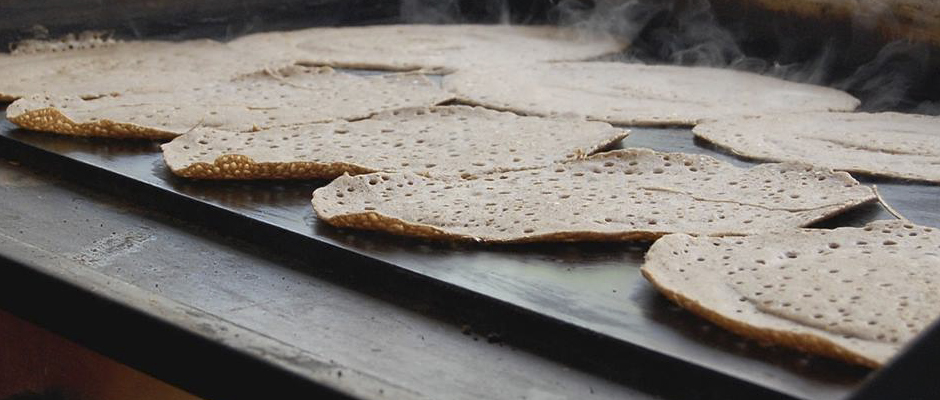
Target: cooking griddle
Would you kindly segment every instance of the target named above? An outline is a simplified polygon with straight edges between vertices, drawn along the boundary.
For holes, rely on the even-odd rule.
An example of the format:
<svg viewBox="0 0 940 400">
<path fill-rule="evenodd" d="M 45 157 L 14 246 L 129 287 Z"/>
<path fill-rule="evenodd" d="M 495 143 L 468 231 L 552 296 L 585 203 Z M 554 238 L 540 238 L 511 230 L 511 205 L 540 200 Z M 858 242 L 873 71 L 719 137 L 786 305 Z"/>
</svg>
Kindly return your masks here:
<svg viewBox="0 0 940 400">
<path fill-rule="evenodd" d="M 564 335 L 567 354 L 577 354 L 579 348 L 608 348 L 611 354 L 636 354 L 645 356 L 610 364 L 638 368 L 665 368 L 647 374 L 676 377 L 675 382 L 692 375 L 721 377 L 703 398 L 736 398 L 735 393 L 758 393 L 774 398 L 839 399 L 859 390 L 870 370 L 739 338 L 673 305 L 648 284 L 638 272 L 649 243 L 570 243 L 487 246 L 475 244 L 446 244 L 368 232 L 333 228 L 317 219 L 310 205 L 311 192 L 328 181 L 198 181 L 175 177 L 164 165 L 158 143 L 71 137 L 21 130 L 4 119 L 0 124 L 0 154 L 13 160 L 54 170 L 119 195 L 146 202 L 179 218 L 195 219 L 256 242 L 277 252 L 304 253 L 312 260 L 324 259 L 316 268 L 344 269 L 344 263 L 369 263 L 376 273 L 395 272 L 404 277 L 396 291 L 441 291 L 469 299 L 465 304 L 479 314 L 505 308 L 546 328 L 527 341 L 554 343 L 551 338 Z M 940 226 L 940 186 L 913 182 L 860 178 L 864 184 L 876 183 L 883 198 L 909 219 L 918 224 Z M 633 128 L 630 136 L 617 146 L 706 154 L 743 167 L 756 164 L 722 153 L 695 139 L 688 128 Z M 821 227 L 858 226 L 874 220 L 895 218 L 874 202 L 817 225 Z M 596 352 L 585 352 L 585 357 L 596 356 Z M 647 364 L 646 358 L 663 361 Z M 509 339 L 514 332 L 502 332 Z"/>
</svg>

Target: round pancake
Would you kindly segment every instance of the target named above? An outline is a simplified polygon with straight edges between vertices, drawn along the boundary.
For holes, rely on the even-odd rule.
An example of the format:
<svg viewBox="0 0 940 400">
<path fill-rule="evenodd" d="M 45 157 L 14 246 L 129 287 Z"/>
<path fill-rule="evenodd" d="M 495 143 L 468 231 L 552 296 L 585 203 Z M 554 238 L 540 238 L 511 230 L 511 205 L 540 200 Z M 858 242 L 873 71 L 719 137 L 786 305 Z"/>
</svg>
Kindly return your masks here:
<svg viewBox="0 0 940 400">
<path fill-rule="evenodd" d="M 738 168 L 707 156 L 654 152 L 645 148 L 613 151 L 559 163 L 542 168 L 472 176 L 467 179 L 452 177 L 428 177 L 409 172 L 342 176 L 314 192 L 312 202 L 317 216 L 335 226 L 385 231 L 394 234 L 449 240 L 501 243 L 548 241 L 609 241 L 648 240 L 676 232 L 723 236 L 763 232 L 778 227 L 802 227 L 875 198 L 871 189 L 860 185 L 846 173 L 815 169 L 801 164 L 765 164 L 748 169 Z"/>
<path fill-rule="evenodd" d="M 883 113 L 812 113 L 796 115 L 771 115 L 748 118 L 729 118 L 699 124 L 692 130 L 696 136 L 743 157 L 776 162 L 801 162 L 832 169 L 878 176 L 940 182 L 940 117 L 887 112 Z"/>
<path fill-rule="evenodd" d="M 846 93 L 830 88 L 797 83 L 741 71 L 698 67 L 630 64 L 617 62 L 565 62 L 540 64 L 522 68 L 505 67 L 465 70 L 445 77 L 444 85 L 464 103 L 540 116 L 573 114 L 613 124 L 647 126 L 692 125 L 704 120 L 732 116 L 819 111 L 852 111 L 859 105 L 859 101 Z"/>
<path fill-rule="evenodd" d="M 338 72 L 328 68 L 308 68 L 295 66 L 245 75 L 229 80 L 164 92 L 136 93 L 85 100 L 79 98 L 38 95 L 17 100 L 7 108 L 7 117 L 11 122 L 28 129 L 80 136 L 163 139 L 172 138 L 200 127 L 206 127 L 235 132 L 246 132 L 279 127 L 313 123 L 366 118 L 378 112 L 408 107 L 431 106 L 451 98 L 433 82 L 421 74 L 397 74 L 361 76 Z"/>
<path fill-rule="evenodd" d="M 940 232 L 933 228 L 914 225 L 904 221 L 876 221 L 863 228 L 813 229 L 777 229 L 753 236 L 730 238 L 694 237 L 680 234 L 664 236 L 651 247 L 642 270 L 643 275 L 668 297 L 682 306 L 736 333 L 765 342 L 787 346 L 871 367 L 881 366 L 940 315 Z"/>
<path fill-rule="evenodd" d="M 413 171 L 423 175 L 471 176 L 480 174 L 533 168 L 594 153 L 625 137 L 627 133 L 608 124 L 577 119 L 522 117 L 511 113 L 464 106 L 413 108 L 383 112 L 367 119 L 276 128 L 244 134 L 208 128 L 196 129 L 162 146 L 166 163 L 176 175 L 206 179 L 285 179 L 334 178 L 345 173 L 356 174 L 380 171 Z"/>
<path fill-rule="evenodd" d="M 181 42 L 143 41 L 121 42 L 103 41 L 95 36 L 63 42 L 33 42 L 18 48 L 14 54 L 0 54 L 0 101 L 13 101 L 19 98 L 38 95 L 70 96 L 87 99 L 131 93 L 162 91 L 204 85 L 211 82 L 227 80 L 239 75 L 253 72 L 278 64 L 277 60 L 258 58 L 233 49 L 224 44 L 209 40 L 193 40 Z"/>
<path fill-rule="evenodd" d="M 448 73 L 459 70 L 498 65 L 518 66 L 535 62 L 571 60 L 583 60 L 621 51 L 627 46 L 613 38 L 576 30 L 550 26 L 465 25 L 384 25 L 357 27 L 324 27 L 285 32 L 275 32 L 252 34 L 234 40 L 229 44 L 237 49 L 274 58 L 285 58 L 307 65 L 323 65 L 337 67 L 402 71 L 421 70 L 425 72 Z"/>
</svg>

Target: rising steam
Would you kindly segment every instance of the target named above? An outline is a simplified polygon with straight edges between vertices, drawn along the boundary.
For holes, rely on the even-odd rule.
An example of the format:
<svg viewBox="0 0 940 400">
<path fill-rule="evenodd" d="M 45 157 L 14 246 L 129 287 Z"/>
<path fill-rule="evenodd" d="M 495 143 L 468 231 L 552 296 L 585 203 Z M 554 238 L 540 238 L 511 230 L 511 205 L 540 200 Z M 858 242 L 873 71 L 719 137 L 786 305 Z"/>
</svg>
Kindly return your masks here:
<svg viewBox="0 0 940 400">
<path fill-rule="evenodd" d="M 547 1 L 547 22 L 613 35 L 633 45 L 618 58 L 627 62 L 659 63 L 730 68 L 759 73 L 793 81 L 830 86 L 848 91 L 862 100 L 862 111 L 897 110 L 940 115 L 940 80 L 937 76 L 937 63 L 931 60 L 932 49 L 928 45 L 899 41 L 887 43 L 877 52 L 871 51 L 872 39 L 858 32 L 870 31 L 876 20 L 885 25 L 887 9 L 867 6 L 853 16 L 851 23 L 855 34 L 846 41 L 832 38 L 797 56 L 785 52 L 800 45 L 785 32 L 777 33 L 771 50 L 748 45 L 750 32 L 739 27 L 731 28 L 718 20 L 709 0 L 553 0 Z M 405 22 L 422 23 L 487 22 L 514 23 L 529 21 L 534 16 L 513 14 L 510 0 L 463 1 L 457 0 L 402 0 L 401 15 Z M 865 48 L 869 54 L 858 55 L 858 48 Z M 473 19 L 467 15 L 485 15 L 489 17 Z"/>
<path fill-rule="evenodd" d="M 764 54 L 759 57 L 751 55 L 755 49 L 742 48 L 748 39 L 746 30 L 735 31 L 719 23 L 708 0 L 665 1 L 653 0 L 598 0 L 591 6 L 580 0 L 563 0 L 556 8 L 560 24 L 589 29 L 600 29 L 630 41 L 633 45 L 624 56 L 626 61 L 731 68 L 759 73 L 793 81 L 832 86 L 849 92 L 862 100 L 862 111 L 900 110 L 919 113 L 940 114 L 936 101 L 940 95 L 936 80 L 938 66 L 931 62 L 931 50 L 928 45 L 911 43 L 903 40 L 887 43 L 874 56 L 853 63 L 845 60 L 859 56 L 848 53 L 858 49 L 851 43 L 840 43 L 833 39 L 823 43 L 815 51 L 796 59 L 783 54 Z M 867 7 L 851 20 L 856 31 L 871 27 L 876 20 L 884 22 L 886 9 Z M 776 40 L 780 49 L 797 47 L 785 34 L 777 34 Z"/>
</svg>

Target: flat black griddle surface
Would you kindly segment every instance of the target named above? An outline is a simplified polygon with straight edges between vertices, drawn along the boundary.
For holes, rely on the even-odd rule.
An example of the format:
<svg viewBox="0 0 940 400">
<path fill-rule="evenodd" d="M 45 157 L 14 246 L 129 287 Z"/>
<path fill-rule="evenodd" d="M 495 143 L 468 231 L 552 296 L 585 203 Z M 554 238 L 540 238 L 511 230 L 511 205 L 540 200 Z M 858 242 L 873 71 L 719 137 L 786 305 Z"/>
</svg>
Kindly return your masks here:
<svg viewBox="0 0 940 400">
<path fill-rule="evenodd" d="M 173 176 L 163 163 L 158 143 L 77 138 L 19 130 L 4 119 L 0 126 L 0 146 L 15 156 L 27 154 L 33 164 L 49 164 L 52 168 L 89 167 L 103 175 L 118 195 L 129 178 L 146 192 L 163 193 L 219 209 L 232 220 L 232 229 L 251 229 L 258 224 L 273 228 L 284 237 L 335 247 L 345 253 L 368 257 L 384 268 L 398 268 L 419 278 L 407 290 L 421 291 L 425 285 L 447 285 L 479 295 L 481 307 L 515 307 L 584 332 L 578 340 L 642 348 L 686 364 L 699 366 L 787 397 L 814 399 L 838 399 L 858 389 L 868 370 L 783 349 L 766 347 L 736 337 L 674 306 L 655 291 L 638 273 L 648 244 L 595 243 L 505 246 L 457 245 L 421 241 L 375 233 L 336 229 L 317 220 L 310 205 L 310 193 L 326 181 L 242 182 L 219 182 L 187 180 Z M 866 183 L 876 183 L 885 200 L 917 224 L 940 226 L 940 186 L 897 181 L 862 179 Z M 745 167 L 751 163 L 711 150 L 708 145 L 694 140 L 689 129 L 635 129 L 621 146 L 707 154 Z M 877 204 L 868 204 L 820 226 L 858 226 L 876 219 L 894 219 Z M 269 246 L 276 250 L 278 240 L 269 240 Z M 666 375 L 683 371 L 661 371 Z"/>
</svg>

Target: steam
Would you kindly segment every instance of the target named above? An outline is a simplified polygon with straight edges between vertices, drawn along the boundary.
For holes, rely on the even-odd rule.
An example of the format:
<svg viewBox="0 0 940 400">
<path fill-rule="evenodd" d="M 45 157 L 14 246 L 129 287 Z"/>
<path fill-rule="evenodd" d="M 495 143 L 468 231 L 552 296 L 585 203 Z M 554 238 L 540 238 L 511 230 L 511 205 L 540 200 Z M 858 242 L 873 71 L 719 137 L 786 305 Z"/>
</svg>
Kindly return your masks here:
<svg viewBox="0 0 940 400">
<path fill-rule="evenodd" d="M 720 24 L 708 0 L 597 0 L 592 3 L 581 0 L 561 0 L 554 9 L 559 24 L 590 30 L 600 30 L 633 44 L 621 58 L 629 62 L 660 63 L 737 69 L 773 76 L 792 81 L 830 86 L 847 91 L 862 100 L 861 110 L 872 112 L 892 110 L 940 115 L 940 79 L 937 75 L 938 65 L 931 62 L 931 50 L 929 46 L 901 40 L 885 44 L 876 54 L 858 54 L 878 42 L 860 32 L 869 32 L 877 23 L 890 25 L 889 10 L 883 7 L 866 7 L 852 18 L 852 24 L 856 31 L 848 44 L 834 38 L 805 55 L 796 58 L 782 51 L 800 47 L 784 33 L 777 34 L 776 54 L 764 54 L 766 49 L 745 48 L 749 38 L 744 30 L 736 31 Z"/>
<path fill-rule="evenodd" d="M 402 21 L 408 23 L 433 24 L 480 22 L 507 24 L 511 22 L 509 4 L 508 0 L 487 0 L 471 1 L 449 0 L 401 0 L 399 8 L 399 16 Z"/>
<path fill-rule="evenodd" d="M 726 67 L 744 55 L 737 45 L 734 35 L 719 26 L 712 12 L 708 0 L 665 1 L 657 0 L 599 0 L 593 3 L 577 0 L 561 0 L 554 11 L 561 25 L 607 33 L 632 44 L 623 59 L 629 61 L 678 64 L 682 65 Z"/>
<path fill-rule="evenodd" d="M 931 72 L 929 62 L 929 50 L 927 46 L 922 44 L 913 44 L 903 41 L 895 41 L 884 46 L 878 53 L 875 58 L 859 67 L 852 75 L 836 83 L 836 87 L 848 91 L 865 100 L 862 110 L 869 111 L 881 111 L 899 108 L 912 108 L 917 109 L 916 104 L 910 104 L 909 96 L 916 94 L 918 82 L 924 81 Z"/>
<path fill-rule="evenodd" d="M 737 69 L 776 77 L 792 81 L 829 86 L 847 91 L 862 100 L 861 110 L 873 112 L 892 110 L 940 115 L 940 62 L 931 60 L 930 46 L 902 41 L 887 43 L 878 51 L 870 50 L 882 40 L 871 35 L 877 26 L 891 30 L 900 26 L 890 9 L 866 1 L 850 21 L 853 32 L 846 37 L 832 37 L 828 42 L 807 44 L 792 38 L 794 32 L 776 32 L 768 43 L 756 43 L 744 27 L 729 28 L 719 22 L 709 0 L 550 0 L 539 4 L 549 7 L 544 10 L 517 10 L 518 3 L 507 0 L 401 0 L 400 17 L 404 22 L 433 24 L 477 22 L 496 23 L 524 23 L 543 16 L 539 23 L 547 22 L 613 36 L 631 44 L 627 51 L 614 58 L 625 62 L 659 63 Z"/>
<path fill-rule="evenodd" d="M 458 0 L 402 0 L 400 4 L 400 15 L 403 22 L 409 23 L 432 24 L 439 24 L 459 22 L 460 14 L 460 6 Z"/>
<path fill-rule="evenodd" d="M 607 0 L 602 0 L 592 4 L 588 2 L 576 0 L 561 0 L 552 11 L 560 25 L 572 27 L 583 30 L 599 31 L 610 34 L 631 43 L 639 34 L 653 19 L 671 6 L 668 2 L 653 3 L 636 0 L 615 1 Z"/>
<path fill-rule="evenodd" d="M 912 113 L 923 114 L 927 115 L 940 116 L 940 102 L 930 101 L 924 101 L 911 110 Z"/>
</svg>

